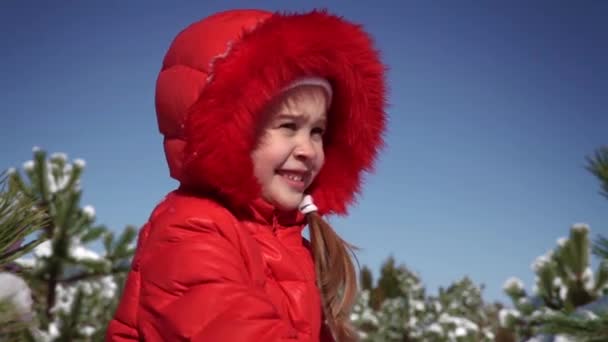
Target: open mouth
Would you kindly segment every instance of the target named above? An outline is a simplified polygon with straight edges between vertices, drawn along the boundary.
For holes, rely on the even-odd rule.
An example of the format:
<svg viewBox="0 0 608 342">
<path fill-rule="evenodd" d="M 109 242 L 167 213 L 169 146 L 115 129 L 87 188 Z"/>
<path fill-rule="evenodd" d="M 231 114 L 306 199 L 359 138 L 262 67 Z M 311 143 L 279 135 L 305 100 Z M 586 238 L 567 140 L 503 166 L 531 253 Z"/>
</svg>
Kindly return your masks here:
<svg viewBox="0 0 608 342">
<path fill-rule="evenodd" d="M 304 191 L 307 176 L 306 172 L 299 171 L 281 170 L 277 170 L 277 174 L 281 176 L 289 186 L 299 191 Z"/>
</svg>

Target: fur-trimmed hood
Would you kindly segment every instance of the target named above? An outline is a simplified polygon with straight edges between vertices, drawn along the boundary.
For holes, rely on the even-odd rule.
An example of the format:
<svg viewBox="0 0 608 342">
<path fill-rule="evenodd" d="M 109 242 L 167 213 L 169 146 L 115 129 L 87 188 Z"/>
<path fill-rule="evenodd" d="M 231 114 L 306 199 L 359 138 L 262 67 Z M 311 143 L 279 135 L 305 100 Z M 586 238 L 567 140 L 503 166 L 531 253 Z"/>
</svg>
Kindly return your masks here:
<svg viewBox="0 0 608 342">
<path fill-rule="evenodd" d="M 360 26 L 323 11 L 295 14 L 273 13 L 256 10 L 232 10 L 213 15 L 189 26 L 176 37 L 166 55 L 157 81 L 156 104 L 159 128 L 164 137 L 164 148 L 172 177 L 180 181 L 182 187 L 213 193 L 230 206 L 239 207 L 247 205 L 260 196 L 260 187 L 255 178 L 250 154 L 256 143 L 255 128 L 267 103 L 285 85 L 302 76 L 319 76 L 330 81 L 333 91 L 333 100 L 328 115 L 328 126 L 324 143 L 325 164 L 309 190 L 321 214 L 346 214 L 348 205 L 352 203 L 360 189 L 363 173 L 372 171 L 378 152 L 383 146 L 383 135 L 386 125 L 385 102 L 385 69 L 370 37 Z"/>
</svg>

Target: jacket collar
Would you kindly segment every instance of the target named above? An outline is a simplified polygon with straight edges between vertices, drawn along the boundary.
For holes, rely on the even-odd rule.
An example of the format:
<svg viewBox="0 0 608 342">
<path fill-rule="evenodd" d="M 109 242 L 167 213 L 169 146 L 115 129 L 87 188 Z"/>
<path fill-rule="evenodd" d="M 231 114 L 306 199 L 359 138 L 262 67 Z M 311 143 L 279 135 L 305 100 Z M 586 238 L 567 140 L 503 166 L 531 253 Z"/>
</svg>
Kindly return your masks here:
<svg viewBox="0 0 608 342">
<path fill-rule="evenodd" d="M 250 203 L 250 204 L 247 208 L 247 214 L 251 220 L 257 223 L 270 226 L 274 229 L 279 228 L 288 228 L 296 226 L 303 227 L 306 223 L 306 217 L 297 209 L 290 211 L 284 211 L 280 210 L 270 203 L 261 197 L 259 197 Z"/>
</svg>

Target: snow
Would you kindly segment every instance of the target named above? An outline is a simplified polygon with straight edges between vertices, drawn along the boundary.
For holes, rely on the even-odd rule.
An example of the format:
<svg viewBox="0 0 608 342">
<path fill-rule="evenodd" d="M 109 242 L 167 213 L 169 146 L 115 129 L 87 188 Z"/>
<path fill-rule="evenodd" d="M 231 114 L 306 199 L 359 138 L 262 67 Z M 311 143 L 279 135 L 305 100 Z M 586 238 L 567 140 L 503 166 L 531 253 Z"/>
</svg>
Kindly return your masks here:
<svg viewBox="0 0 608 342">
<path fill-rule="evenodd" d="M 517 318 L 521 317 L 519 311 L 512 309 L 501 309 L 499 312 L 499 321 L 501 326 L 507 326 L 508 321 L 509 317 Z"/>
<path fill-rule="evenodd" d="M 10 167 L 12 168 L 7 169 L 7 175 L 11 175 L 16 173 L 16 169 L 14 167 Z"/>
<path fill-rule="evenodd" d="M 80 168 L 82 169 L 83 168 L 87 165 L 86 164 L 85 160 L 78 158 L 74 160 L 74 165 L 75 165 Z"/>
<path fill-rule="evenodd" d="M 568 240 L 566 237 L 561 237 L 557 239 L 557 243 L 560 247 L 564 247 Z"/>
<path fill-rule="evenodd" d="M 559 287 L 563 285 L 562 279 L 559 277 L 555 277 L 553 281 L 553 286 L 555 287 Z"/>
<path fill-rule="evenodd" d="M 443 328 L 438 323 L 434 322 L 435 323 L 430 324 L 427 329 L 429 332 L 433 332 L 437 334 L 442 335 L 443 333 Z"/>
<path fill-rule="evenodd" d="M 412 303 L 413 308 L 417 311 L 423 311 L 425 310 L 425 306 L 423 302 L 421 301 L 413 300 Z"/>
<path fill-rule="evenodd" d="M 97 253 L 89 249 L 88 249 L 82 245 L 76 244 L 72 244 L 70 251 L 70 255 L 76 259 L 77 260 L 102 260 L 101 256 Z"/>
<path fill-rule="evenodd" d="M 70 312 L 70 309 L 72 306 L 75 294 L 76 294 L 77 288 L 73 286 L 65 287 L 67 286 L 57 285 L 56 290 L 56 299 L 55 304 L 51 310 L 53 312 L 63 312 L 65 313 Z"/>
<path fill-rule="evenodd" d="M 70 312 L 74 298 L 78 290 L 81 289 L 85 295 L 91 295 L 96 292 L 103 298 L 108 299 L 112 299 L 116 295 L 117 289 L 117 285 L 111 276 L 104 276 L 106 277 L 97 278 L 90 280 L 84 280 L 75 285 L 57 285 L 56 289 L 57 297 L 55 305 L 52 309 L 55 312 L 62 312 L 66 313 Z"/>
<path fill-rule="evenodd" d="M 67 161 L 67 154 L 62 152 L 57 152 L 52 154 L 51 153 L 50 159 L 55 160 L 57 160 L 65 162 Z"/>
<path fill-rule="evenodd" d="M 81 328 L 81 333 L 86 336 L 90 337 L 91 336 L 95 333 L 96 329 L 94 327 L 90 326 L 85 326 Z"/>
<path fill-rule="evenodd" d="M 34 256 L 37 257 L 47 257 L 51 256 L 52 252 L 52 244 L 51 240 L 46 240 L 48 241 L 43 242 L 37 246 L 34 250 Z"/>
<path fill-rule="evenodd" d="M 465 328 L 461 327 L 457 327 L 455 331 L 455 335 L 458 337 L 463 337 L 467 335 L 467 330 Z"/>
<path fill-rule="evenodd" d="M 27 171 L 33 171 L 34 167 L 34 161 L 30 160 L 29 160 L 23 163 L 23 169 Z"/>
<path fill-rule="evenodd" d="M 363 321 L 370 322 L 373 324 L 377 325 L 378 324 L 378 320 L 377 318 L 371 310 L 364 310 L 361 317 Z"/>
<path fill-rule="evenodd" d="M 517 289 L 519 291 L 523 290 L 524 286 L 523 281 L 516 277 L 509 277 L 505 282 L 502 289 L 507 290 L 513 288 Z"/>
<path fill-rule="evenodd" d="M 42 330 L 36 329 L 34 332 L 37 341 L 46 342 L 51 342 L 56 340 L 59 336 L 59 332 L 58 323 L 56 322 L 50 322 L 47 330 Z"/>
<path fill-rule="evenodd" d="M 561 286 L 559 291 L 559 295 L 562 300 L 565 301 L 568 293 L 568 287 L 566 286 Z"/>
<path fill-rule="evenodd" d="M 51 193 L 55 193 L 58 191 L 64 190 L 67 186 L 71 177 L 73 168 L 71 164 L 67 164 L 63 166 L 63 168 L 59 173 L 58 171 L 59 165 L 55 163 L 47 163 L 47 170 L 48 168 L 47 178 L 49 186 L 49 190 Z M 53 174 L 58 173 L 58 175 Z"/>
<path fill-rule="evenodd" d="M 31 268 L 35 266 L 36 264 L 36 260 L 32 258 L 19 258 L 15 260 L 16 263 L 24 267 Z"/>
<path fill-rule="evenodd" d="M 573 225 L 572 226 L 572 230 L 576 231 L 577 232 L 587 232 L 587 234 L 590 230 L 589 225 L 586 223 L 577 223 Z"/>
<path fill-rule="evenodd" d="M 590 267 L 587 267 L 583 273 L 582 278 L 584 282 L 584 288 L 590 292 L 594 290 L 595 284 L 594 276 L 593 272 Z"/>
<path fill-rule="evenodd" d="M 14 310 L 26 320 L 31 312 L 33 303 L 30 289 L 23 279 L 9 272 L 0 272 L 0 301 L 4 301 L 8 300 L 11 304 Z"/>
<path fill-rule="evenodd" d="M 478 326 L 474 323 L 466 318 L 460 317 L 451 316 L 445 313 L 442 313 L 439 318 L 439 322 L 441 323 L 448 324 L 450 323 L 456 325 L 457 327 L 461 327 L 467 330 L 478 331 Z"/>
<path fill-rule="evenodd" d="M 552 255 L 552 251 L 549 251 L 547 254 L 539 256 L 536 260 L 532 263 L 531 268 L 534 272 L 537 272 L 542 268 L 548 263 L 550 262 L 550 259 Z"/>
<path fill-rule="evenodd" d="M 95 217 L 95 208 L 89 204 L 82 209 L 85 215 L 91 220 L 93 220 Z"/>
<path fill-rule="evenodd" d="M 116 294 L 117 290 L 117 285 L 112 276 L 105 276 L 99 280 L 99 287 L 101 291 L 101 296 L 105 298 L 109 299 L 113 298 Z"/>
<path fill-rule="evenodd" d="M 587 319 L 591 320 L 595 320 L 599 318 L 600 317 L 593 312 L 588 310 L 581 310 L 579 313 L 585 317 Z"/>
<path fill-rule="evenodd" d="M 525 305 L 530 304 L 530 302 L 529 298 L 525 297 L 521 297 L 520 299 L 519 297 L 518 304 L 521 305 Z"/>
</svg>

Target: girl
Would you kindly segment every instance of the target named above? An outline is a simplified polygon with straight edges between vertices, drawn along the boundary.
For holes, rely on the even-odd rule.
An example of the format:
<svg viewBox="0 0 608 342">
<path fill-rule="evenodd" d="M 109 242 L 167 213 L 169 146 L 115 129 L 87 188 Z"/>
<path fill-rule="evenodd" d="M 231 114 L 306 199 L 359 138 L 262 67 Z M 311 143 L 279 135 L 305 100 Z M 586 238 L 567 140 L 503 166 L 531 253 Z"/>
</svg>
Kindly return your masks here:
<svg viewBox="0 0 608 342">
<path fill-rule="evenodd" d="M 107 332 L 107 341 L 284 341 L 352 341 L 357 336 L 349 324 L 349 315 L 356 293 L 356 275 L 347 245 L 322 217 L 329 214 L 345 215 L 359 190 L 362 173 L 370 170 L 383 143 L 385 94 L 384 68 L 369 36 L 358 26 L 325 12 L 315 11 L 299 14 L 284 14 L 253 10 L 233 10 L 216 14 L 189 26 L 176 37 L 166 55 L 157 82 L 156 104 L 159 127 L 164 137 L 164 148 L 172 177 L 180 182 L 179 188 L 171 193 L 157 206 L 140 232 L 137 249 L 120 304 Z M 300 235 L 306 223 L 310 227 L 310 243 Z"/>
</svg>

